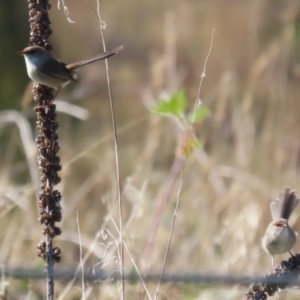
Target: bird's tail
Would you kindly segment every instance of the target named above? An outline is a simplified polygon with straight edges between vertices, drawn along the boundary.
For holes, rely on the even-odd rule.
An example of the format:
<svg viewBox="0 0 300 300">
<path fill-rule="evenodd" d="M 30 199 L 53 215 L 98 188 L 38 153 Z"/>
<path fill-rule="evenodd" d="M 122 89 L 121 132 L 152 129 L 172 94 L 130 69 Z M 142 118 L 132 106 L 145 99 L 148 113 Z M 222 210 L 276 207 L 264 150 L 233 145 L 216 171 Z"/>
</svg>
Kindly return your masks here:
<svg viewBox="0 0 300 300">
<path fill-rule="evenodd" d="M 273 219 L 274 220 L 281 218 L 288 220 L 294 210 L 300 201 L 300 199 L 296 196 L 295 191 L 288 187 L 286 187 L 285 191 L 282 193 L 280 193 L 279 198 L 270 204 L 271 211 Z"/>
<path fill-rule="evenodd" d="M 82 61 L 66 65 L 66 68 L 71 71 L 92 63 L 96 61 L 105 59 L 116 54 L 123 49 L 123 46 L 121 46 L 109 51 L 105 52 L 89 59 L 83 60 Z"/>
</svg>

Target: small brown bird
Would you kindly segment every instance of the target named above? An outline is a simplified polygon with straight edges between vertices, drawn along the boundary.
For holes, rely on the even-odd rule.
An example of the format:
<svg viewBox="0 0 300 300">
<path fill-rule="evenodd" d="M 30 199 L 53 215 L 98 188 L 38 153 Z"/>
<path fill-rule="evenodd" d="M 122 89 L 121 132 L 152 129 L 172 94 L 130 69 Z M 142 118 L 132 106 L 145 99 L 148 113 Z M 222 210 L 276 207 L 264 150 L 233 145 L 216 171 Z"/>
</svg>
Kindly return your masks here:
<svg viewBox="0 0 300 300">
<path fill-rule="evenodd" d="M 292 255 L 290 251 L 295 244 L 297 239 L 297 234 L 288 224 L 288 220 L 294 210 L 298 204 L 300 200 L 296 195 L 294 190 L 292 190 L 287 186 L 284 193 L 280 193 L 279 198 L 270 204 L 270 207 L 273 220 L 269 225 L 264 236 L 262 240 L 262 244 L 263 248 L 267 253 L 271 255 L 272 259 L 272 264 L 274 268 L 274 255 L 284 254 L 284 253 L 288 252 Z"/>
<path fill-rule="evenodd" d="M 74 63 L 70 64 L 66 64 L 60 61 L 55 58 L 47 51 L 43 48 L 38 46 L 32 46 L 24 49 L 18 52 L 24 56 L 27 69 L 28 76 L 34 81 L 38 83 L 55 89 L 59 91 L 64 85 L 71 81 L 75 81 L 76 75 L 76 70 L 79 68 L 97 61 L 102 60 L 114 55 L 124 48 L 121 46 L 113 50 L 103 53 L 89 59 Z"/>
</svg>

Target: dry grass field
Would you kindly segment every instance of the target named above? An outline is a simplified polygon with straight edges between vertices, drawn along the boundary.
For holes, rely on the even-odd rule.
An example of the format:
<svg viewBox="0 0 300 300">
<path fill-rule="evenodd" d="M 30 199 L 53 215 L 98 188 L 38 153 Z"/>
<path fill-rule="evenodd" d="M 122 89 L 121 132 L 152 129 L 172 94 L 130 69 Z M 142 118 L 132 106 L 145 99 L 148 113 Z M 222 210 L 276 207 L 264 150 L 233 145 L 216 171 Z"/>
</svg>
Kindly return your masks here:
<svg viewBox="0 0 300 300">
<path fill-rule="evenodd" d="M 265 275 L 272 271 L 270 257 L 262 250 L 261 239 L 271 218 L 269 204 L 288 184 L 300 194 L 300 6 L 297 0 L 277 1 L 225 1 L 143 0 L 111 1 L 102 0 L 100 13 L 107 24 L 105 32 L 106 43 L 108 50 L 123 44 L 125 49 L 109 60 L 109 71 L 113 95 L 118 136 L 124 239 L 130 255 L 125 251 L 125 272 L 136 272 L 133 261 L 141 271 L 148 268 L 151 273 L 160 273 L 172 226 L 177 194 L 180 188 L 178 212 L 165 270 L 169 274 Z M 78 84 L 70 84 L 57 98 L 61 165 L 61 182 L 58 187 L 62 194 L 63 219 L 59 225 L 63 232 L 53 243 L 62 249 L 62 260 L 56 270 L 80 267 L 80 244 L 76 216 L 78 211 L 82 249 L 86 267 L 111 273 L 118 272 L 119 259 L 118 254 L 119 236 L 114 223 L 118 223 L 117 181 L 111 117 L 104 62 L 80 70 Z M 24 94 L 29 80 L 26 75 L 24 61 L 14 53 L 27 45 L 26 17 L 28 12 L 25 3 L 13 17 L 26 36 L 14 38 L 14 27 L 3 29 L 0 33 L 0 44 L 5 43 L 0 61 L 5 67 L 1 70 L 0 105 L 0 261 L 4 268 L 43 268 L 43 262 L 36 255 L 36 245 L 43 238 L 38 220 L 36 157 L 34 137 L 36 133 L 33 105 Z M 96 11 L 97 1 L 82 1 L 65 1 L 70 17 L 75 23 L 68 22 L 61 5 L 57 9 L 57 1 L 53 1 L 50 16 L 52 22 L 54 55 L 67 63 L 93 56 L 103 50 Z M 186 159 L 181 182 L 179 175 L 171 187 L 169 183 L 179 141 L 179 125 L 172 119 L 153 114 L 151 110 L 160 100 L 168 98 L 180 89 L 184 90 L 189 101 L 187 110 L 192 111 L 196 100 L 204 64 L 209 52 L 214 29 L 213 41 L 200 93 L 201 102 L 211 111 L 210 117 L 194 126 L 195 134 L 204 147 L 195 149 Z M 242 299 L 248 288 L 236 285 L 165 283 L 161 287 L 158 299 Z M 6 291 L 8 299 L 45 299 L 45 282 L 40 281 L 3 278 L 0 291 Z M 120 285 L 110 282 L 100 283 L 86 280 L 87 299 L 120 299 Z M 56 299 L 81 299 L 81 281 L 58 280 L 56 284 Z M 159 219 L 159 225 L 154 234 L 154 251 L 147 256 L 148 240 L 153 228 L 153 223 L 166 192 L 171 193 Z M 126 282 L 126 299 L 135 299 L 141 286 L 135 282 Z M 290 224 L 296 231 L 300 231 L 299 206 L 292 216 Z M 280 299 L 297 299 L 300 295 L 296 289 L 280 293 Z M 71 114 L 79 107 L 89 116 L 83 120 Z M 154 297 L 156 283 L 147 283 L 150 294 Z M 14 61 L 14 68 L 7 73 L 5 69 L 10 59 Z M 0 3 L 0 18 L 5 19 L 5 4 Z M 277 264 L 290 256 L 286 254 L 275 258 Z M 14 39 L 14 48 L 8 51 L 9 43 Z M 299 241 L 292 252 L 300 252 Z M 61 101 L 73 104 L 65 109 Z"/>
</svg>

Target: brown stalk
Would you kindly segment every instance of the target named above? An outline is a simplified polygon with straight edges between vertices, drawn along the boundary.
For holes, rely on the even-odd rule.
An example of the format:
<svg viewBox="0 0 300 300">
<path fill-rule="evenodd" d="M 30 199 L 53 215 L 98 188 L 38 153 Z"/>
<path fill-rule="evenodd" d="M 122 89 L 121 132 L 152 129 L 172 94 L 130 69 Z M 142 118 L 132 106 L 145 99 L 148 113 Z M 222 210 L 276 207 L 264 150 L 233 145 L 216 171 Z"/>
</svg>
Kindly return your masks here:
<svg viewBox="0 0 300 300">
<path fill-rule="evenodd" d="M 124 239 L 123 226 L 123 210 L 121 194 L 121 183 L 119 167 L 118 141 L 117 129 L 116 125 L 114 103 L 111 89 L 108 64 L 107 60 L 105 60 L 106 71 L 106 75 L 108 88 L 110 107 L 112 121 L 113 133 L 114 144 L 115 158 L 116 176 L 117 180 L 117 193 L 119 213 L 119 222 L 120 246 L 120 251 L 119 249 L 120 257 L 120 262 L 121 284 L 121 300 L 125 300 L 125 287 L 124 272 L 125 274 L 124 267 L 124 247 L 123 243 Z M 105 41 L 104 32 L 106 26 L 101 17 L 100 8 L 100 1 L 97 1 L 97 13 L 100 24 L 100 29 L 103 47 L 104 51 L 106 51 L 106 45 Z"/>
<path fill-rule="evenodd" d="M 253 284 L 250 288 L 248 292 L 242 300 L 253 300 L 260 299 L 264 300 L 268 298 L 268 297 L 272 297 L 281 290 L 286 289 L 290 287 L 299 287 L 299 280 L 300 272 L 299 274 L 300 264 L 300 254 L 295 254 L 297 255 L 290 257 L 289 261 L 284 261 L 278 266 L 276 268 L 274 272 L 268 275 L 261 277 L 260 282 Z"/>
<path fill-rule="evenodd" d="M 52 103 L 53 93 L 52 89 L 41 85 L 35 84 L 32 91 L 34 100 L 38 104 L 34 109 L 37 115 L 37 123 L 38 135 L 36 139 L 38 151 L 38 157 L 37 157 L 40 173 L 40 192 L 38 193 L 39 203 L 38 201 L 40 217 L 39 220 L 43 226 L 43 233 L 47 239 L 40 242 L 37 247 L 37 255 L 46 261 L 47 277 L 47 299 L 54 299 L 54 263 L 58 263 L 61 258 L 61 252 L 59 247 L 53 247 L 52 241 L 55 236 L 61 234 L 61 229 L 54 224 L 62 220 L 62 214 L 60 205 L 61 195 L 58 190 L 54 190 L 54 186 L 60 182 L 60 178 L 57 173 L 61 170 L 60 158 L 57 154 L 60 148 L 58 142 L 58 136 L 56 132 L 59 126 L 56 120 L 56 106 Z M 53 49 L 48 40 L 52 32 L 48 12 L 51 7 L 49 0 L 28 0 L 29 4 L 29 12 L 30 34 L 29 44 L 43 47 L 49 51 Z"/>
</svg>

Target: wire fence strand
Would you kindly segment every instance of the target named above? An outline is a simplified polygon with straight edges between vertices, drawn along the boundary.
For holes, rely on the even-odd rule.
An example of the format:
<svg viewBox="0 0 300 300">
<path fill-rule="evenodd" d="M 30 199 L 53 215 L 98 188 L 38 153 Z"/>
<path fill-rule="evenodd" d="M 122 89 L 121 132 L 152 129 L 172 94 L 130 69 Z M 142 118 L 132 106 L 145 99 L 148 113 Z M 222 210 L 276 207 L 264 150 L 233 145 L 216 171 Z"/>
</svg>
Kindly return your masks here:
<svg viewBox="0 0 300 300">
<path fill-rule="evenodd" d="M 161 277 L 161 273 L 153 274 L 148 274 L 144 276 L 142 275 L 143 280 L 149 282 L 156 282 L 161 279 L 162 282 L 185 283 L 191 283 L 195 284 L 202 283 L 211 284 L 230 285 L 237 284 L 246 286 L 257 283 L 266 284 L 286 284 L 293 283 L 293 285 L 300 285 L 300 279 L 295 280 L 295 276 L 300 275 L 300 271 L 298 274 L 293 273 L 293 276 L 288 276 L 281 278 L 274 276 L 250 276 L 228 275 L 202 274 L 165 274 Z M 46 276 L 45 271 L 37 269 L 14 269 L 5 269 L 1 272 L 7 277 L 17 279 L 25 279 L 23 278 L 34 280 L 44 279 Z M 91 272 L 92 268 L 86 268 L 86 272 L 84 274 L 85 280 L 92 280 L 96 282 L 116 282 L 121 280 L 121 275 L 116 271 L 109 272 L 101 271 Z M 75 268 L 74 269 L 64 270 L 56 270 L 54 276 L 56 280 L 61 279 L 68 280 L 76 278 L 76 280 L 80 281 L 82 277 L 82 272 L 77 272 Z M 136 274 L 125 274 L 123 278 L 127 281 L 139 281 L 139 276 Z"/>
</svg>

